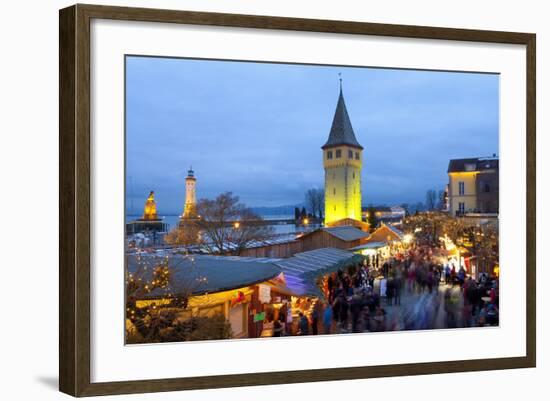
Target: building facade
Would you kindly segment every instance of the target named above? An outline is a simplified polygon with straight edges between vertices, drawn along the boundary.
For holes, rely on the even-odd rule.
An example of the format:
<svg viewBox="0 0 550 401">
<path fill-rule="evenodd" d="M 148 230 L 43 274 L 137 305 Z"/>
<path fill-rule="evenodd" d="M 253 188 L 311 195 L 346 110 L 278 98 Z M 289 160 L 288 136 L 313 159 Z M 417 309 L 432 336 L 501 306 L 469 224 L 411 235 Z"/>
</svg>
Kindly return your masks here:
<svg viewBox="0 0 550 401">
<path fill-rule="evenodd" d="M 499 159 L 495 157 L 481 158 L 455 159 L 449 161 L 448 176 L 449 176 L 448 191 L 448 210 L 451 215 L 456 216 L 462 216 L 469 213 L 490 214 L 498 214 L 499 208 Z"/>
<path fill-rule="evenodd" d="M 361 221 L 361 176 L 363 147 L 359 144 L 355 136 L 345 103 L 341 86 L 340 92 L 328 140 L 322 147 L 323 153 L 323 162 L 325 173 L 325 224 L 329 225 L 334 222 L 348 218 Z"/>
</svg>

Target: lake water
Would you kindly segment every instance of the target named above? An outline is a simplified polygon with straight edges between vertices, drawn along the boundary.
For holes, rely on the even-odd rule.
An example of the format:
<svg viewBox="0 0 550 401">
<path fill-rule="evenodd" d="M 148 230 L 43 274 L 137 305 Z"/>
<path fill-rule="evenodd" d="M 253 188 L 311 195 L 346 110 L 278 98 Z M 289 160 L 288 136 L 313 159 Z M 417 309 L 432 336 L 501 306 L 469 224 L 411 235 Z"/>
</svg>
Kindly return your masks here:
<svg viewBox="0 0 550 401">
<path fill-rule="evenodd" d="M 274 234 L 288 234 L 303 231 L 303 227 L 298 227 L 293 224 L 274 224 L 269 226 L 272 227 Z M 168 224 L 170 230 L 177 226 L 179 219 L 179 215 L 168 215 L 164 216 L 160 216 L 164 222 Z M 292 219 L 295 217 L 292 215 L 266 215 L 261 217 L 265 220 L 281 220 Z M 140 218 L 143 216 L 137 215 L 126 215 L 126 223 Z"/>
</svg>

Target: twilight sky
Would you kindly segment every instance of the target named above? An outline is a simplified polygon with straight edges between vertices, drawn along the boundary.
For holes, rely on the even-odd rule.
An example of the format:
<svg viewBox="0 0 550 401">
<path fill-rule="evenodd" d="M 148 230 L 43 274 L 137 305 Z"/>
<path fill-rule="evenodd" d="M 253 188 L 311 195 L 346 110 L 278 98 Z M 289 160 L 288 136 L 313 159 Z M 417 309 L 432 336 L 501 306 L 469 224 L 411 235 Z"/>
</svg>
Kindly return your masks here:
<svg viewBox="0 0 550 401">
<path fill-rule="evenodd" d="M 149 191 L 154 189 L 160 214 L 182 213 L 185 193 L 184 179 L 191 164 L 195 170 L 198 198 L 211 198 L 230 190 L 249 206 L 275 206 L 302 203 L 306 189 L 325 185 L 321 147 L 328 137 L 338 96 L 338 73 L 342 73 L 344 97 L 356 137 L 363 147 L 362 195 L 364 204 L 393 204 L 424 202 L 427 189 L 443 189 L 447 181 L 448 159 L 491 155 L 499 152 L 499 75 L 343 67 L 312 66 L 139 57 L 128 57 L 126 66 L 127 148 L 127 205 L 129 213 L 141 211 Z"/>
</svg>

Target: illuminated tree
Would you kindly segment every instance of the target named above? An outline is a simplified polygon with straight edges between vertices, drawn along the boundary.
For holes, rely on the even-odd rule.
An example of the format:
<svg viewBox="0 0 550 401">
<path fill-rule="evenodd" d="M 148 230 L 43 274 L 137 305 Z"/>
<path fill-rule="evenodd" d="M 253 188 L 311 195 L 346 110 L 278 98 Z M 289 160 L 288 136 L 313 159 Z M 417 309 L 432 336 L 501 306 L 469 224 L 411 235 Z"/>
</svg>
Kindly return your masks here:
<svg viewBox="0 0 550 401">
<path fill-rule="evenodd" d="M 205 278 L 201 276 L 200 272 L 196 265 L 195 260 L 193 255 L 186 255 L 183 257 L 159 256 L 149 255 L 143 256 L 139 254 L 136 256 L 130 256 L 136 258 L 137 266 L 130 271 L 127 265 L 126 272 L 126 296 L 128 312 L 136 314 L 136 301 L 148 298 L 152 292 L 155 299 L 164 299 L 161 304 L 165 305 L 168 303 L 173 306 L 186 308 L 191 295 L 201 287 L 205 282 Z M 174 290 L 174 275 L 177 271 L 177 291 Z"/>
<path fill-rule="evenodd" d="M 136 255 L 137 266 L 133 266 L 132 270 L 126 269 L 126 298 L 127 302 L 126 339 L 127 343 L 146 343 L 230 338 L 231 334 L 230 326 L 223 315 L 210 317 L 193 316 L 189 315 L 187 319 L 181 319 L 181 311 L 188 309 L 189 299 L 206 283 L 206 278 L 201 275 L 193 255 L 188 255 L 184 257 Z M 177 274 L 177 286 L 174 280 Z"/>
<path fill-rule="evenodd" d="M 164 236 L 164 240 L 167 244 L 172 245 L 184 245 L 182 246 L 196 245 L 200 244 L 201 240 L 200 235 L 200 228 L 196 220 L 193 220 L 179 225 L 171 231 Z"/>
<path fill-rule="evenodd" d="M 499 253 L 498 230 L 493 226 L 488 224 L 474 229 L 473 236 L 473 246 L 474 252 L 477 258 L 479 269 L 484 272 L 492 273 L 493 267 L 499 263 Z"/>
</svg>

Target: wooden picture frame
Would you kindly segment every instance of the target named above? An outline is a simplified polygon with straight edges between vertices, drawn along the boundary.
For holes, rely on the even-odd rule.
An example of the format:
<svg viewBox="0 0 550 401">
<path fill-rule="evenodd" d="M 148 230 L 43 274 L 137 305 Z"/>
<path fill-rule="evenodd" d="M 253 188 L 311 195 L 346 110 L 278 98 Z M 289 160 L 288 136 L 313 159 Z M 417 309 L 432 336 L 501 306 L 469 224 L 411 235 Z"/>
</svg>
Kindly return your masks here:
<svg viewBox="0 0 550 401">
<path fill-rule="evenodd" d="M 535 259 L 536 243 L 535 122 L 536 118 L 535 97 L 535 57 L 536 39 L 535 34 L 337 21 L 260 16 L 85 5 L 76 5 L 61 10 L 59 18 L 60 36 L 60 99 L 59 108 L 60 138 L 60 194 L 60 228 L 59 359 L 59 387 L 62 392 L 75 396 L 86 396 L 213 388 L 367 378 L 534 367 L 536 363 L 536 270 Z M 526 45 L 527 94 L 527 117 L 526 121 L 527 143 L 527 205 L 526 228 L 527 237 L 526 340 L 526 356 L 518 357 L 375 366 L 228 375 L 94 383 L 90 381 L 91 343 L 90 324 L 90 96 L 90 22 L 94 18 L 116 20 L 192 24 L 201 25 L 383 36 Z"/>
</svg>

